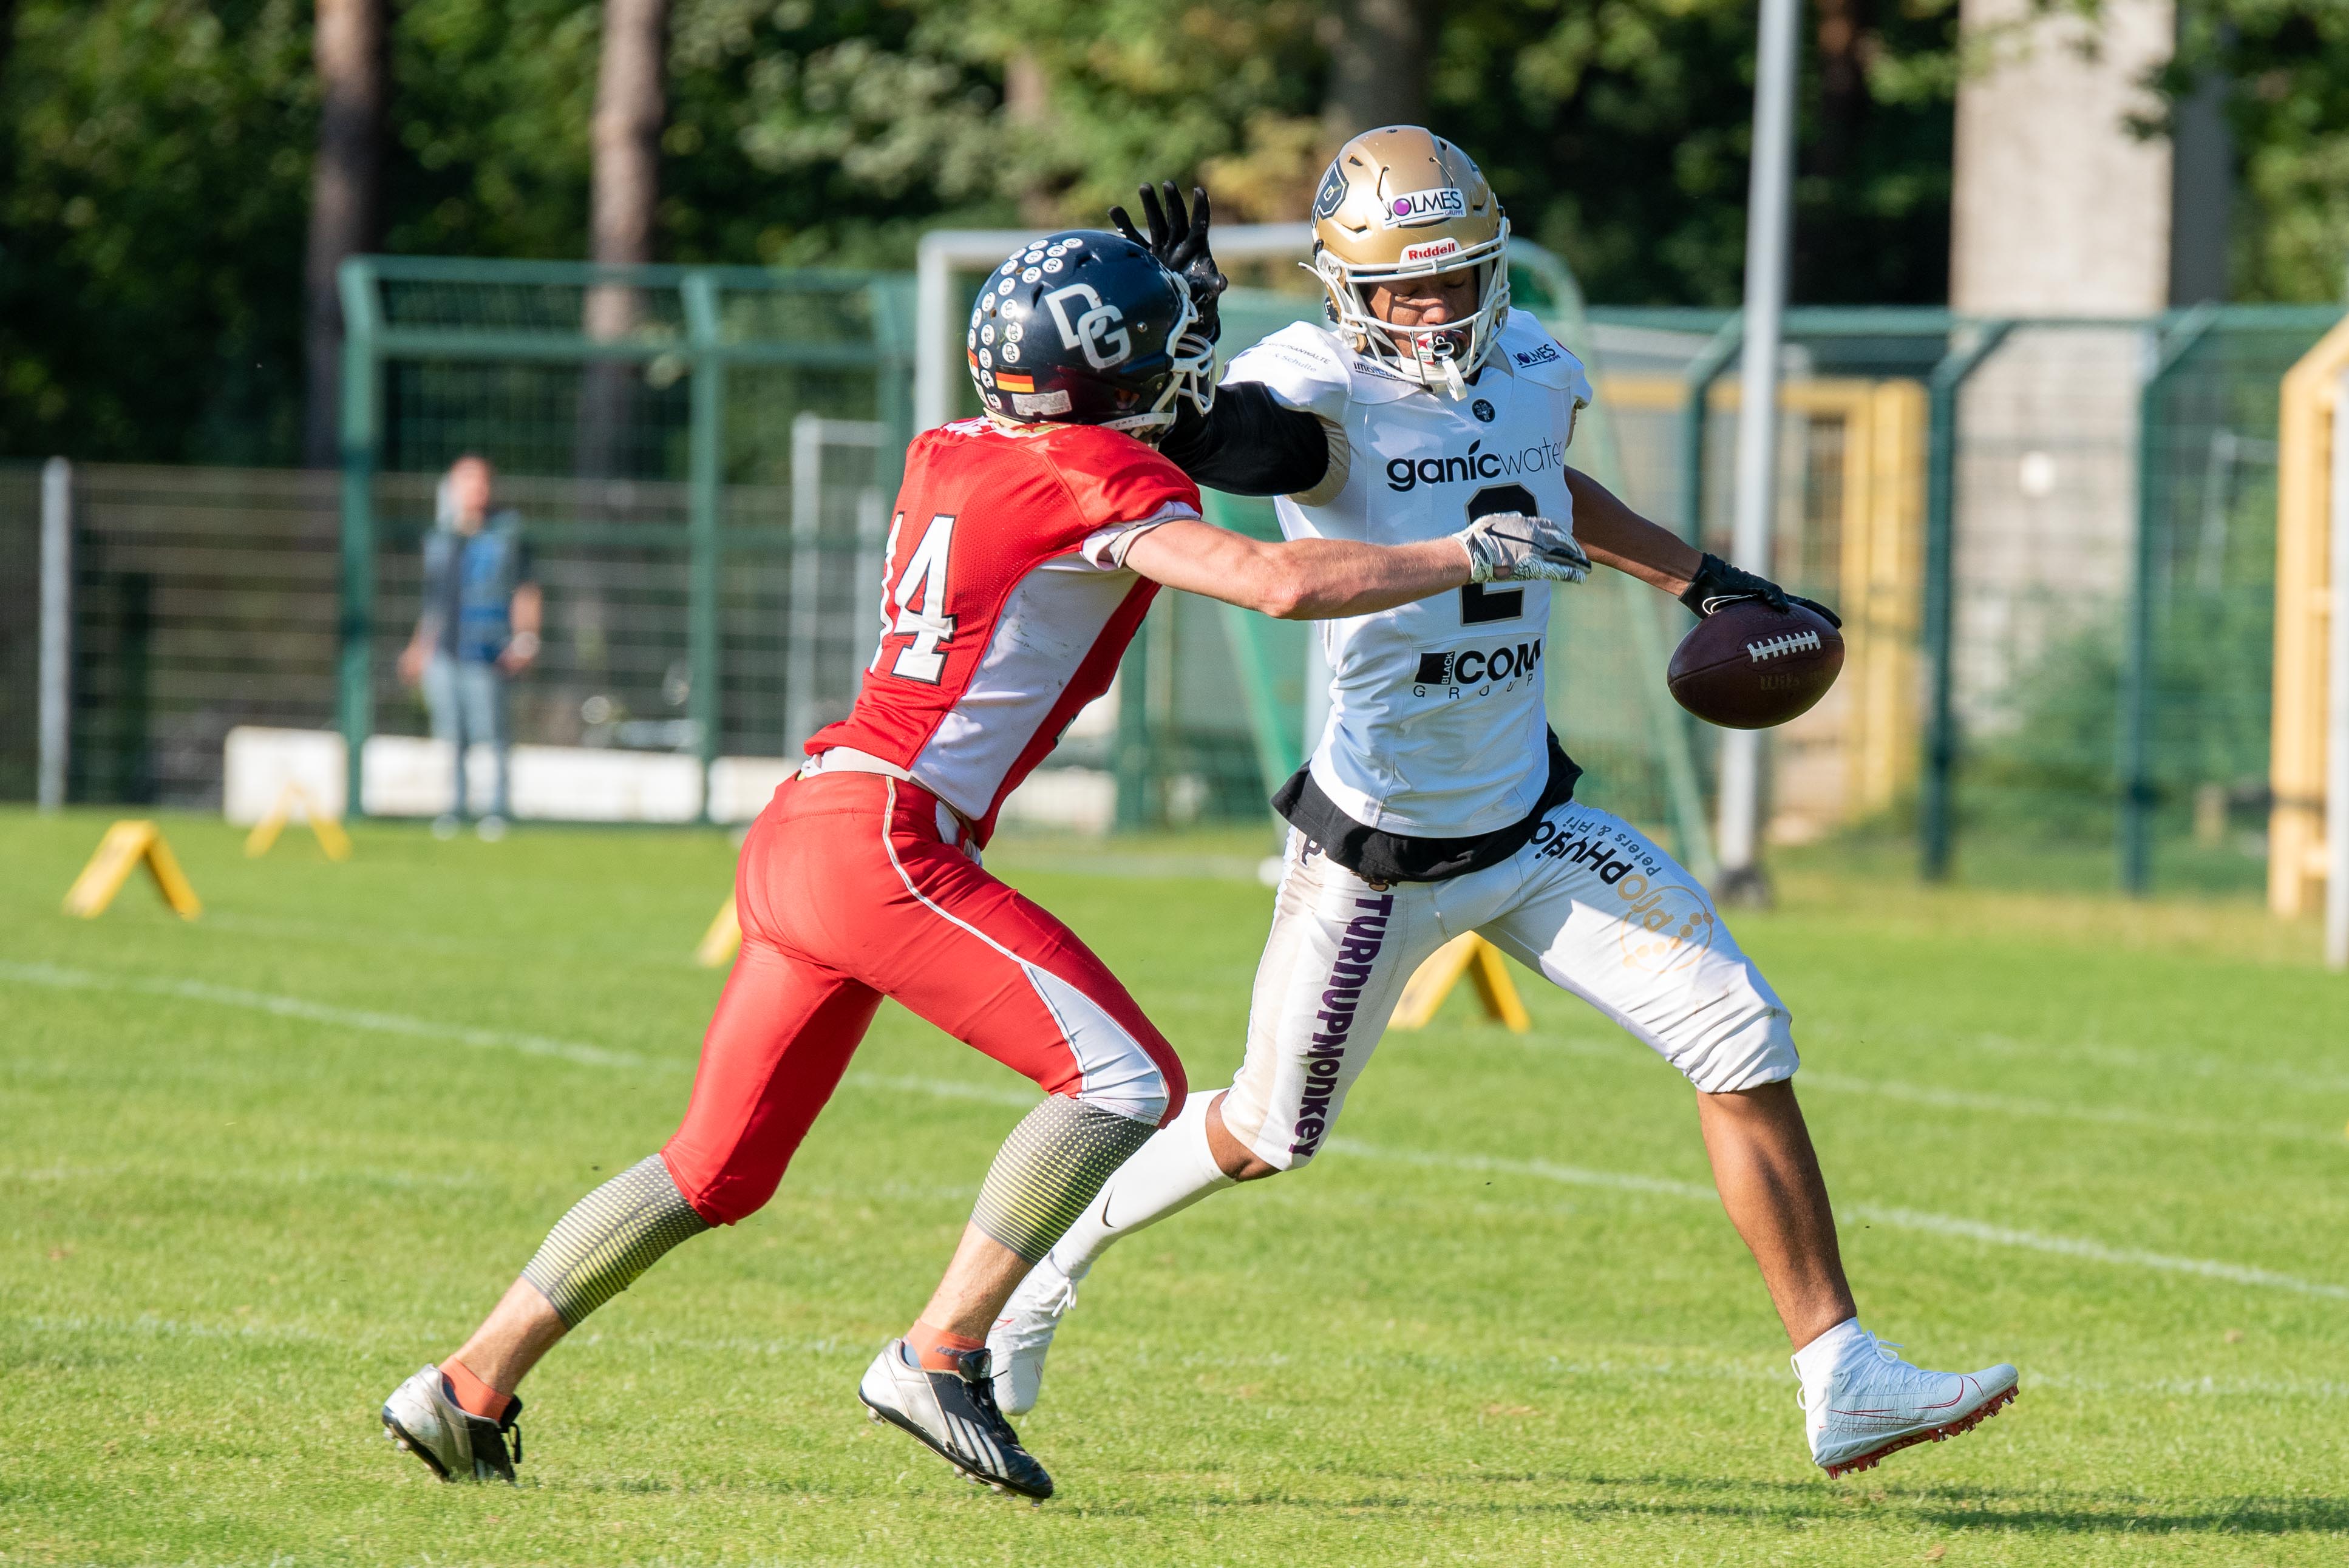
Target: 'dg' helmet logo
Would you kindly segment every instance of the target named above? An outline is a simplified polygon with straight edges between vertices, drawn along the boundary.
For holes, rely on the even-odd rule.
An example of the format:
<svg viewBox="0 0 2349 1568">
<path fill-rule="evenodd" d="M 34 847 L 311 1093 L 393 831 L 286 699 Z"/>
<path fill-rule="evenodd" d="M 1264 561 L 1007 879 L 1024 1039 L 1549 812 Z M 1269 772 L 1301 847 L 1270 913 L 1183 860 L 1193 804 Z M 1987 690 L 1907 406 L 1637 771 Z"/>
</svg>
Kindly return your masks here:
<svg viewBox="0 0 2349 1568">
<path fill-rule="evenodd" d="M 1081 350 L 1094 369 L 1105 369 L 1124 362 L 1132 354 L 1131 336 L 1121 324 L 1124 316 L 1115 306 L 1105 304 L 1090 284 L 1075 283 L 1045 294 L 1044 301 L 1057 325 L 1065 347 Z M 1081 298 L 1087 307 L 1071 321 L 1069 301 Z"/>
</svg>

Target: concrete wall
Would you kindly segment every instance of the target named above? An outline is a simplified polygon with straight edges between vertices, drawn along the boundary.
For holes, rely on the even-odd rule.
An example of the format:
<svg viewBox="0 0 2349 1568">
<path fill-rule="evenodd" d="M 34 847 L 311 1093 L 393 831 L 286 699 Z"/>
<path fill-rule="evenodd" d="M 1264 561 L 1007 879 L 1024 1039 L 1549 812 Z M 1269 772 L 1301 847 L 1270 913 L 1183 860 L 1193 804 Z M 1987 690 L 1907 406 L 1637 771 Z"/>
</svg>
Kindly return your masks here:
<svg viewBox="0 0 2349 1568">
<path fill-rule="evenodd" d="M 1961 313 L 2013 315 L 2150 314 L 2168 304 L 2170 285 L 2171 150 L 2167 139 L 2139 139 L 2126 122 L 2158 107 L 2137 83 L 2172 53 L 2176 15 L 2170 0 L 2107 0 L 2101 25 L 2070 15 L 2033 19 L 2031 0 L 1961 0 L 1961 28 L 1978 59 L 1959 92 L 1955 136 L 1951 304 Z"/>
<path fill-rule="evenodd" d="M 2173 152 L 2168 139 L 2138 138 L 2127 123 L 2159 108 L 2139 82 L 2173 52 L 2173 0 L 2107 0 L 2100 24 L 2073 15 L 2034 17 L 2030 0 L 1962 0 L 1961 16 L 1975 67 L 1961 84 L 1955 127 L 1951 308 L 1972 315 L 2147 317 L 2168 307 L 2173 294 Z M 1992 733 L 2013 721 L 2005 696 L 2054 640 L 2111 618 L 2125 588 L 2134 538 L 2137 394 L 2147 345 L 2139 328 L 2022 330 L 1976 372 L 1964 392 L 1957 525 L 1956 695 L 1969 730 Z"/>
</svg>

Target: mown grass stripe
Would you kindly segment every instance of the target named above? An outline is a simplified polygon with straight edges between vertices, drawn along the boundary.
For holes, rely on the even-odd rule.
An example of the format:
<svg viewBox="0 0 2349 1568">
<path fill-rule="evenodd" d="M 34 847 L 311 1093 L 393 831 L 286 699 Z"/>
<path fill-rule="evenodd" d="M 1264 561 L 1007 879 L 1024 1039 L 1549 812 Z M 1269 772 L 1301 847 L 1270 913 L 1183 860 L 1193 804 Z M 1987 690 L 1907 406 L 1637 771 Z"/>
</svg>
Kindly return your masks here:
<svg viewBox="0 0 2349 1568">
<path fill-rule="evenodd" d="M 53 965 L 0 962 L 0 980 L 58 989 L 110 992 L 127 991 L 233 1007 L 336 1026 L 414 1037 L 442 1039 L 476 1047 L 506 1049 L 590 1066 L 635 1068 L 679 1066 L 605 1047 L 526 1034 L 477 1028 L 372 1010 L 343 1008 L 291 996 L 170 977 L 93 974 Z"/>
<path fill-rule="evenodd" d="M 497 1048 L 606 1068 L 670 1068 L 635 1054 L 535 1036 L 448 1025 L 396 1014 L 335 1007 L 298 998 L 166 977 L 102 975 L 50 965 L 0 962 L 0 980 L 72 990 L 126 990 L 237 1007 L 328 1025 Z M 1841 1211 L 1847 1219 L 2005 1247 L 2332 1299 L 2349 1300 L 2349 1288 L 2221 1261 L 2178 1256 L 1903 1208 L 1850 1205 Z M 1342 1138 L 1331 1140 L 1330 1149 L 1371 1160 L 1454 1170 L 1511 1174 L 1568 1184 L 1713 1202 L 1717 1197 L 1712 1186 L 1628 1173 L 1593 1171 L 1545 1161 L 1389 1149 Z M 1040 1097 L 1031 1092 L 940 1079 L 856 1074 L 845 1080 L 845 1087 L 898 1090 L 1027 1108 Z"/>
</svg>

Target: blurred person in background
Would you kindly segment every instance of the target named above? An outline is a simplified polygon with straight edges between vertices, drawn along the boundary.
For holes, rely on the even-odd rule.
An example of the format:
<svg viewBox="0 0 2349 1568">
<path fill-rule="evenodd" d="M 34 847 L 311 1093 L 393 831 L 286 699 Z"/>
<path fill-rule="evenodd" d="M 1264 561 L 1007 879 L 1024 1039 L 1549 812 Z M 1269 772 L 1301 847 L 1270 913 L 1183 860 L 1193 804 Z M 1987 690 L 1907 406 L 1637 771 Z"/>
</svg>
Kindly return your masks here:
<svg viewBox="0 0 2349 1568">
<path fill-rule="evenodd" d="M 469 453 L 453 463 L 439 488 L 439 526 L 425 539 L 422 608 L 413 634 L 398 663 L 403 682 L 422 687 L 434 738 L 451 744 L 455 787 L 450 808 L 434 823 L 436 837 L 452 838 L 469 810 L 467 756 L 471 745 L 486 742 L 494 751 L 495 781 L 491 810 L 477 829 L 484 841 L 502 838 L 510 808 L 508 682 L 532 665 L 539 651 L 543 602 L 517 512 L 510 508 L 492 512 L 495 471 L 487 459 Z"/>
</svg>

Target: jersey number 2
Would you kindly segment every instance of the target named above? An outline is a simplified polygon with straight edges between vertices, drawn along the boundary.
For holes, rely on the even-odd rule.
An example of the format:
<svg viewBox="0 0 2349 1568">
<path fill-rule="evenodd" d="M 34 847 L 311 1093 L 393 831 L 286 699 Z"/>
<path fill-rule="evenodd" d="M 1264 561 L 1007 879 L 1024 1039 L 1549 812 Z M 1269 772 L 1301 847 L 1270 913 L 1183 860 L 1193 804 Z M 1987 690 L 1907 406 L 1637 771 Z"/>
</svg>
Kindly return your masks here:
<svg viewBox="0 0 2349 1568">
<path fill-rule="evenodd" d="M 1522 587 L 1497 589 L 1474 583 L 1460 589 L 1462 624 L 1472 625 L 1516 619 L 1523 614 L 1526 593 Z M 1472 522 L 1490 514 L 1511 511 L 1531 516 L 1538 513 L 1538 503 L 1528 490 L 1520 485 L 1500 485 L 1479 490 L 1466 503 L 1466 519 Z"/>
<path fill-rule="evenodd" d="M 894 676 L 934 685 L 941 680 L 947 648 L 956 632 L 957 617 L 947 613 L 948 564 L 955 516 L 940 514 L 929 521 L 905 565 L 885 597 L 897 606 L 890 631 L 913 638 L 897 654 L 890 667 Z"/>
</svg>

